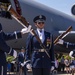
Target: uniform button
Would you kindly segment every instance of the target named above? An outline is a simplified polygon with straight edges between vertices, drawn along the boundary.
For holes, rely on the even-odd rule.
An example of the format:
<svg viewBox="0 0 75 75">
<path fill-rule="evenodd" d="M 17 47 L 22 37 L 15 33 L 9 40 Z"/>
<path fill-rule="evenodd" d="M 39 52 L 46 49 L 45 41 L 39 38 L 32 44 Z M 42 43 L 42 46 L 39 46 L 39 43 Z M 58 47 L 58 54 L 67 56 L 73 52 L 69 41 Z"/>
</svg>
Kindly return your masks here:
<svg viewBox="0 0 75 75">
<path fill-rule="evenodd" d="M 41 57 L 44 58 L 44 56 Z"/>
</svg>

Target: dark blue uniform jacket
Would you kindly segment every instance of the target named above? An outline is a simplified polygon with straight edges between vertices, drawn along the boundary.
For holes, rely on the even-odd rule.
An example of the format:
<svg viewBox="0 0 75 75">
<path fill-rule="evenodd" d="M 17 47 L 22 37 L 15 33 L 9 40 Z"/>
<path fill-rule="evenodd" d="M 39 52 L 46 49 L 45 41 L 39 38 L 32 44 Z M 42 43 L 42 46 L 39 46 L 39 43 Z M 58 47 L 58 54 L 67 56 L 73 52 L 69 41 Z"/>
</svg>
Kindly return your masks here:
<svg viewBox="0 0 75 75">
<path fill-rule="evenodd" d="M 18 55 L 18 60 L 19 64 L 24 63 L 25 57 L 25 52 L 23 57 L 23 54 L 20 52 Z"/>
<path fill-rule="evenodd" d="M 50 59 L 48 56 L 45 52 L 38 52 L 39 49 L 43 49 L 42 48 L 40 45 L 40 44 L 35 37 L 30 34 L 29 35 L 27 39 L 26 48 L 26 60 L 31 60 L 32 66 L 32 67 L 37 68 L 50 68 L 52 64 L 53 67 L 54 65 L 54 56 L 53 43 L 53 38 L 49 32 L 44 31 L 45 37 L 45 39 L 43 43 L 45 45 L 46 49 L 50 56 Z M 35 31 L 37 35 L 39 34 L 37 33 L 39 32 Z"/>
</svg>

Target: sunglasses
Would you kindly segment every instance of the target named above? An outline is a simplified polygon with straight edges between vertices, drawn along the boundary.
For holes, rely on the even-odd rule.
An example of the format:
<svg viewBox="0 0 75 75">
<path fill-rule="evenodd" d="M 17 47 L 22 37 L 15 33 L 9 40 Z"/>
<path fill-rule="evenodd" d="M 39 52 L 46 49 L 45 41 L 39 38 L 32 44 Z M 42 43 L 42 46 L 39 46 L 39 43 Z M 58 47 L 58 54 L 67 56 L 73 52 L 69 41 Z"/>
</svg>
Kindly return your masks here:
<svg viewBox="0 0 75 75">
<path fill-rule="evenodd" d="M 36 22 L 39 24 L 44 24 L 44 22 Z"/>
</svg>

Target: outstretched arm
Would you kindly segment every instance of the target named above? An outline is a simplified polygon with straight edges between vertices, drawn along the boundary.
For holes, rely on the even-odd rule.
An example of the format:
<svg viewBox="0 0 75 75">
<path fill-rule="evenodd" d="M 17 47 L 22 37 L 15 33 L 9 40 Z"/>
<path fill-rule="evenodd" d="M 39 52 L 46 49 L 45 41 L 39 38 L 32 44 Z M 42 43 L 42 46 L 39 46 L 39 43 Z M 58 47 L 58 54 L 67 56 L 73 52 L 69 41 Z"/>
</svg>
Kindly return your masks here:
<svg viewBox="0 0 75 75">
<path fill-rule="evenodd" d="M 60 40 L 56 43 L 59 44 L 60 44 L 67 48 L 75 48 L 75 43 L 73 43 L 65 42 L 64 40 L 58 39 Z"/>
</svg>

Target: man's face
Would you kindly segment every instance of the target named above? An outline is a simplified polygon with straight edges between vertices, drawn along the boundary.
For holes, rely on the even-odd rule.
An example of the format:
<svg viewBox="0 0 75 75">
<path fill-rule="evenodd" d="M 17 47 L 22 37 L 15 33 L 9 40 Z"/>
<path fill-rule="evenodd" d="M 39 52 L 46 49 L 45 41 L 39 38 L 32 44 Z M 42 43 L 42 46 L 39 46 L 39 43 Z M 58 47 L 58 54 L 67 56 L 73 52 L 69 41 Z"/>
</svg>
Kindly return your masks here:
<svg viewBox="0 0 75 75">
<path fill-rule="evenodd" d="M 25 52 L 24 48 L 23 50 L 22 48 L 21 52 Z"/>
<path fill-rule="evenodd" d="M 45 24 L 43 23 L 45 22 L 36 22 L 35 25 L 37 28 L 42 29 L 43 29 Z"/>
</svg>

